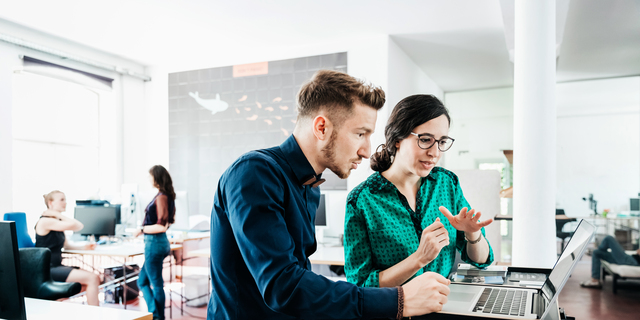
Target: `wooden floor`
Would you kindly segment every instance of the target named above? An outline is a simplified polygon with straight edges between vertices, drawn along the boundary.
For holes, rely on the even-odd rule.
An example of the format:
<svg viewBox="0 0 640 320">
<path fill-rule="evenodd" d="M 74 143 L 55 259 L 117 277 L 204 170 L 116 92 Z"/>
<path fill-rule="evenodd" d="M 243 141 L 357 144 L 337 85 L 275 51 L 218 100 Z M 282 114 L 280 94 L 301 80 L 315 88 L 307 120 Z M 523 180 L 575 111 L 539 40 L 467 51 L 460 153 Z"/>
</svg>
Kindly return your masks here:
<svg viewBox="0 0 640 320">
<path fill-rule="evenodd" d="M 612 291 L 612 281 L 610 275 L 606 280 L 602 289 L 592 289 L 580 287 L 579 283 L 590 278 L 591 270 L 591 256 L 585 256 L 578 264 L 571 277 L 560 294 L 559 299 L 559 306 L 565 309 L 567 315 L 576 318 L 576 320 L 595 320 L 640 319 L 640 282 L 634 281 L 619 281 L 618 291 L 615 296 Z"/>
</svg>

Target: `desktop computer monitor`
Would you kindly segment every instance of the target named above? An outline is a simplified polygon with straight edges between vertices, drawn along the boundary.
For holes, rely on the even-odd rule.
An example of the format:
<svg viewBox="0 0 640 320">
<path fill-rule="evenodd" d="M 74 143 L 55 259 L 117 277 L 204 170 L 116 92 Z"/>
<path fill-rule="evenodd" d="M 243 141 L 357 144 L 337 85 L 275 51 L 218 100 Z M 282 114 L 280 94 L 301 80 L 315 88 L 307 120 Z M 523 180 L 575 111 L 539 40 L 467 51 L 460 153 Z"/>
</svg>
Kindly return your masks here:
<svg viewBox="0 0 640 320">
<path fill-rule="evenodd" d="M 84 224 L 84 228 L 76 233 L 83 235 L 92 235 L 99 236 L 103 235 L 112 236 L 116 234 L 115 229 L 118 210 L 119 212 L 119 207 L 111 206 L 75 206 L 74 218 Z"/>
<path fill-rule="evenodd" d="M 15 222 L 4 221 L 0 221 L 0 315 L 0 319 L 11 319 L 26 320 L 26 314 L 23 288 L 21 284 L 21 277 L 20 262 Z"/>
<path fill-rule="evenodd" d="M 327 225 L 326 208 L 325 199 L 325 195 L 321 193 L 319 204 L 316 212 L 315 219 L 314 223 L 316 227 L 320 226 L 321 227 L 326 227 Z"/>
<path fill-rule="evenodd" d="M 630 212 L 633 213 L 637 214 L 640 213 L 640 198 L 630 198 Z"/>
<path fill-rule="evenodd" d="M 111 204 L 109 201 L 105 200 L 76 200 L 76 206 L 91 206 L 104 207 L 106 206 L 111 207 L 115 207 L 116 209 L 116 224 L 121 224 L 121 205 L 119 204 Z"/>
</svg>

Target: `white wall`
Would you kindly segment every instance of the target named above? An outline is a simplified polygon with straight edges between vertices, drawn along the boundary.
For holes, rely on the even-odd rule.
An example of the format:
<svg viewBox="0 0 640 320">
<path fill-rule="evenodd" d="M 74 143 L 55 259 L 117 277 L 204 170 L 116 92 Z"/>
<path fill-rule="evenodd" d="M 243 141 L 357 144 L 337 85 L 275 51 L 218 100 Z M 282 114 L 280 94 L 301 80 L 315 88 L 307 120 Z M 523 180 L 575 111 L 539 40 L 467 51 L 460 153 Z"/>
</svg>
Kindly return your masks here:
<svg viewBox="0 0 640 320">
<path fill-rule="evenodd" d="M 391 108 L 396 105 L 399 101 L 408 96 L 415 94 L 432 94 L 440 99 L 444 99 L 444 92 L 400 47 L 396 44 L 394 40 L 389 38 L 389 56 L 388 58 L 389 80 L 387 92 L 387 102 Z M 390 114 L 392 108 L 388 109 Z"/>
<path fill-rule="evenodd" d="M 587 202 L 580 200 L 592 192 L 598 203 L 598 210 L 611 209 L 615 212 L 629 210 L 629 198 L 638 196 L 640 189 L 640 77 L 612 79 L 558 84 L 557 89 L 558 117 L 557 126 L 557 186 L 558 190 L 557 205 L 565 210 L 567 214 L 579 216 L 589 214 Z"/>
<path fill-rule="evenodd" d="M 219 57 L 215 61 L 205 60 L 181 59 L 170 65 L 147 67 L 146 72 L 154 79 L 144 85 L 146 96 L 145 100 L 148 105 L 145 115 L 149 120 L 147 124 L 138 123 L 139 127 L 134 130 L 139 133 L 146 132 L 148 146 L 144 154 L 137 154 L 147 160 L 138 160 L 140 166 L 151 159 L 160 163 L 168 163 L 169 146 L 168 135 L 168 73 L 256 62 L 279 60 L 339 52 L 348 52 L 348 71 L 351 76 L 370 82 L 386 90 L 388 85 L 388 35 L 376 35 L 369 37 L 345 38 L 308 46 L 269 48 L 262 50 L 234 52 Z M 328 236 L 335 236 L 342 232 L 343 228 L 347 191 L 327 191 L 327 206 L 329 227 L 324 233 Z M 368 162 L 363 162 L 359 169 L 353 172 L 347 182 L 349 190 L 367 178 L 370 172 L 365 169 L 369 166 Z M 383 139 L 380 130 L 386 122 L 385 112 L 380 112 L 378 116 L 377 131 L 372 140 L 372 145 L 380 144 Z M 199 214 L 210 216 L 210 212 L 190 212 L 190 215 Z M 144 115 L 136 113 L 135 118 L 138 119 Z M 129 120 L 130 115 L 124 116 Z M 218 181 L 211 181 L 213 185 Z M 132 127 L 129 132 L 134 132 Z M 125 176 L 131 176 L 125 172 Z"/>
<path fill-rule="evenodd" d="M 580 199 L 593 192 L 600 211 L 607 208 L 617 211 L 628 210 L 628 198 L 636 196 L 640 189 L 640 77 L 621 78 L 557 84 L 557 105 L 558 111 L 557 134 L 557 182 L 558 190 L 556 200 L 559 208 L 564 208 L 569 216 L 583 216 L 589 214 L 588 204 Z M 476 169 L 478 161 L 489 159 L 502 159 L 502 149 L 513 149 L 513 88 L 493 89 L 451 93 L 445 94 L 446 105 L 450 109 L 453 122 L 450 134 L 457 140 L 447 155 L 447 168 L 452 169 Z"/>
<path fill-rule="evenodd" d="M 250 52 L 233 52 L 214 61 L 196 61 L 185 59 L 168 66 L 155 66 L 146 70 L 154 80 L 146 84 L 147 102 L 153 104 L 154 114 L 168 114 L 168 103 L 166 89 L 168 85 L 167 73 L 247 63 L 278 60 L 348 51 L 348 70 L 349 74 L 383 88 L 387 95 L 387 102 L 378 115 L 376 130 L 371 140 L 372 149 L 384 142 L 384 128 L 390 111 L 397 102 L 406 96 L 417 93 L 430 93 L 442 98 L 444 92 L 386 35 L 376 35 L 369 37 L 345 38 L 309 46 L 271 48 Z M 334 236 L 343 233 L 345 204 L 348 191 L 326 191 L 329 228 L 323 233 L 328 236 Z M 348 190 L 350 190 L 366 179 L 373 172 L 369 167 L 369 163 L 366 159 L 351 175 L 347 180 Z M 149 150 L 159 159 L 168 159 L 168 138 L 154 144 L 154 150 Z M 158 119 L 159 123 L 166 123 L 166 119 Z M 197 214 L 211 214 L 198 212 Z"/>
</svg>

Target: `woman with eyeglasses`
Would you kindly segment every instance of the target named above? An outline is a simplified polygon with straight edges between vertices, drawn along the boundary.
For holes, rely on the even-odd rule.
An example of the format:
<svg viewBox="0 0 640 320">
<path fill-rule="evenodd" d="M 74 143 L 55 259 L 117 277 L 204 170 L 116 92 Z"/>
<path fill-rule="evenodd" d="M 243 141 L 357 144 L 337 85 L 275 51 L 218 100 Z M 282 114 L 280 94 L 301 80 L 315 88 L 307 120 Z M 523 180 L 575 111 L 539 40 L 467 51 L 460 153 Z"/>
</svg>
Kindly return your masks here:
<svg viewBox="0 0 640 320">
<path fill-rule="evenodd" d="M 452 146 L 454 139 L 449 136 L 450 118 L 447 110 L 437 98 L 431 95 L 413 95 L 402 100 L 394 108 L 385 129 L 386 141 L 371 158 L 371 167 L 375 172 L 365 181 L 351 191 L 347 199 L 344 236 L 345 256 L 345 271 L 348 281 L 360 286 L 375 287 L 392 287 L 399 286 L 416 276 L 429 272 L 434 272 L 448 277 L 454 263 L 456 250 L 460 251 L 464 261 L 478 267 L 486 267 L 493 262 L 493 252 L 484 235 L 484 226 L 492 223 L 491 219 L 480 222 L 481 213 L 471 208 L 463 195 L 457 176 L 450 171 L 436 166 L 443 153 Z"/>
</svg>

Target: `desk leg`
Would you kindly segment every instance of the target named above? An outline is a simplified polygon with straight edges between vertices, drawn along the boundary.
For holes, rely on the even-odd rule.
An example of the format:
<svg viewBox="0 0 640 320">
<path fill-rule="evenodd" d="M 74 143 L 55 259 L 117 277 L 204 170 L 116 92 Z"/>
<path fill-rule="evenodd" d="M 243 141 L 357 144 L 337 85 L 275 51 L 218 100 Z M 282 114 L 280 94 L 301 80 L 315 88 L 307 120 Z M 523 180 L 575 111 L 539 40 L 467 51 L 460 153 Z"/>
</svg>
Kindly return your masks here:
<svg viewBox="0 0 640 320">
<path fill-rule="evenodd" d="M 127 294 L 128 290 L 127 283 L 126 264 L 127 258 L 126 260 L 126 256 L 123 260 L 123 275 L 124 279 L 123 288 L 123 300 L 124 308 L 126 311 L 127 305 Z"/>
</svg>

